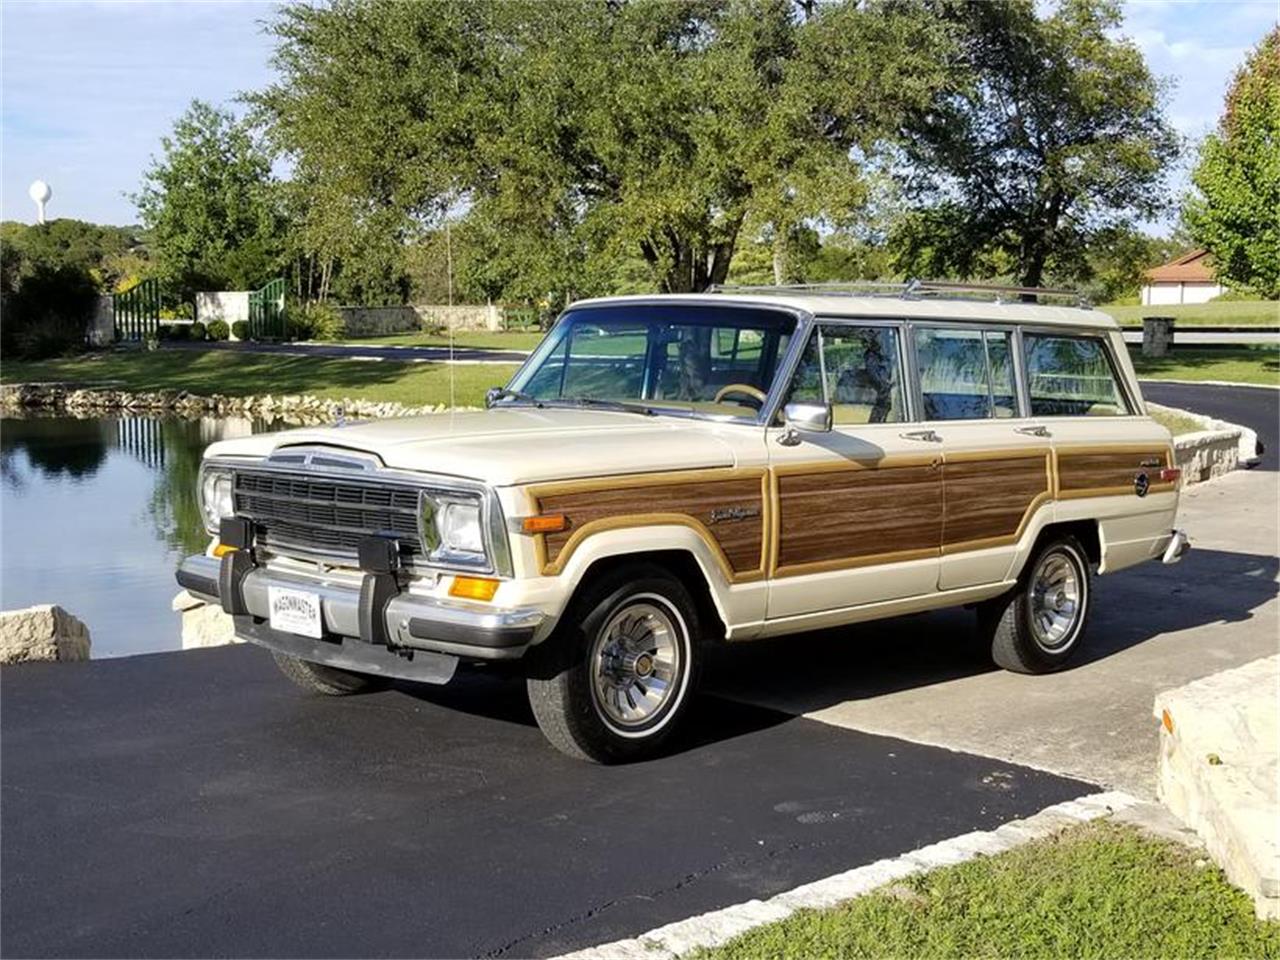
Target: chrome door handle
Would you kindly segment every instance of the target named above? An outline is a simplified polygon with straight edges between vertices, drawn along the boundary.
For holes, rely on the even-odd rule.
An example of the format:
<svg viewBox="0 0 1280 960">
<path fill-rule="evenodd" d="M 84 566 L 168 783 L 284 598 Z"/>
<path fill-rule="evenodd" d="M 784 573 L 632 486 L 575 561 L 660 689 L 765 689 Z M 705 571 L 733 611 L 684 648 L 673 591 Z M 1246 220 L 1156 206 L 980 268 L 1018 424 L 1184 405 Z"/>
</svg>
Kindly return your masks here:
<svg viewBox="0 0 1280 960">
<path fill-rule="evenodd" d="M 933 430 L 918 430 L 905 432 L 900 434 L 900 438 L 925 442 L 941 442 L 942 438 Z"/>
<path fill-rule="evenodd" d="M 1014 428 L 1016 432 L 1027 435 L 1047 438 L 1051 436 L 1050 431 L 1045 427 L 1041 425 Z"/>
</svg>

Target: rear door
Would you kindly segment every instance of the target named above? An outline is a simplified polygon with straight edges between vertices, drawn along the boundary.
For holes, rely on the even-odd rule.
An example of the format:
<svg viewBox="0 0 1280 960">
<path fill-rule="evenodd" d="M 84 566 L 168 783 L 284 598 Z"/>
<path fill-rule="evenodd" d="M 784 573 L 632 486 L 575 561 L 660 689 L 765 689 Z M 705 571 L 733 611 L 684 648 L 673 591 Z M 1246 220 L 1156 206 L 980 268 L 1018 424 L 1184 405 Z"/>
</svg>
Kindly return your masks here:
<svg viewBox="0 0 1280 960">
<path fill-rule="evenodd" d="M 1037 510 L 1052 510 L 1052 446 L 1046 427 L 1025 417 L 1016 374 L 1016 333 L 1011 327 L 915 323 L 912 327 L 913 357 L 917 371 L 918 401 L 926 425 L 939 436 L 944 460 L 942 475 L 944 500 L 938 588 L 948 590 L 1003 581 L 1008 576 L 1016 554 L 1018 541 Z"/>
</svg>

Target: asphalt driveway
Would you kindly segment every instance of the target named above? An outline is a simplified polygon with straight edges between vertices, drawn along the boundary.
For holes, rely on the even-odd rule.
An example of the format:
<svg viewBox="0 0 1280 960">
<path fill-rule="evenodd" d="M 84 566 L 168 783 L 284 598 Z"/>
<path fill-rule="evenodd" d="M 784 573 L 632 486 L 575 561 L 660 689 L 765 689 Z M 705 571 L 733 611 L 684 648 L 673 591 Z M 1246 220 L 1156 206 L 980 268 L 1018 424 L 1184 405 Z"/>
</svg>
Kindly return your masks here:
<svg viewBox="0 0 1280 960">
<path fill-rule="evenodd" d="M 982 758 L 847 730 L 713 697 L 699 700 L 689 736 L 664 759 L 623 767 L 598 767 L 565 759 L 543 743 L 516 681 L 478 671 L 447 688 L 407 688 L 343 700 L 310 697 L 292 688 L 257 647 L 236 647 L 70 664 L 25 664 L 0 670 L 2 884 L 0 898 L 5 956 L 537 956 L 613 940 L 709 909 L 776 893 L 814 879 L 969 830 L 986 828 L 1093 790 L 1088 784 Z"/>
</svg>

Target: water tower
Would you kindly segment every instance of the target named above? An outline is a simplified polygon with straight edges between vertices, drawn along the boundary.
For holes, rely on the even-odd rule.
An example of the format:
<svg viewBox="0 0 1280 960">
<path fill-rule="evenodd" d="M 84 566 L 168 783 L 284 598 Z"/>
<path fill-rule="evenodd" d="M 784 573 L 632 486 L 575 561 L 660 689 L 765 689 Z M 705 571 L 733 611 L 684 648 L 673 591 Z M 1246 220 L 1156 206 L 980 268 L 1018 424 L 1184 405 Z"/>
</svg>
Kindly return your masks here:
<svg viewBox="0 0 1280 960">
<path fill-rule="evenodd" d="M 36 180 L 29 187 L 29 195 L 37 207 L 37 223 L 43 224 L 45 220 L 45 206 L 52 196 L 52 191 L 49 185 L 42 180 Z"/>
</svg>

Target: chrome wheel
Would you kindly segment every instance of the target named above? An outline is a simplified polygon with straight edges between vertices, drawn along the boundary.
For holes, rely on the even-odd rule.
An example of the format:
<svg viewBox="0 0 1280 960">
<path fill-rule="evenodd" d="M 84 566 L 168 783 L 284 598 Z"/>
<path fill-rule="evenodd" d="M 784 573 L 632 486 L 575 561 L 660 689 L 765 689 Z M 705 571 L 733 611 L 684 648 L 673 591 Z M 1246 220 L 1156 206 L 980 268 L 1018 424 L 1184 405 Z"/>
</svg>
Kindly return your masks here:
<svg viewBox="0 0 1280 960">
<path fill-rule="evenodd" d="M 1074 557 L 1064 550 L 1058 549 L 1046 553 L 1040 560 L 1032 575 L 1029 602 L 1029 612 L 1031 632 L 1037 646 L 1049 653 L 1060 653 L 1074 642 L 1084 607 L 1084 577 Z"/>
<path fill-rule="evenodd" d="M 677 613 L 656 595 L 642 595 L 629 599 L 609 617 L 595 638 L 590 657 L 592 699 L 603 720 L 613 726 L 627 731 L 654 724 L 683 691 L 685 628 Z"/>
</svg>

